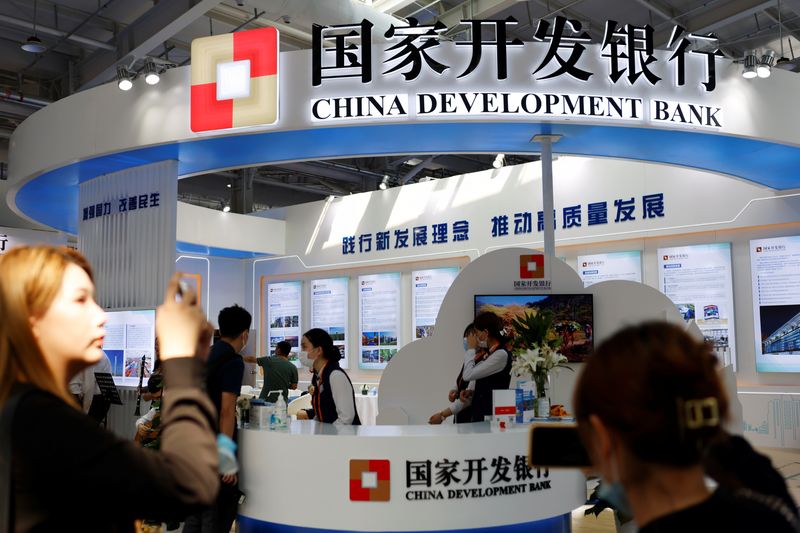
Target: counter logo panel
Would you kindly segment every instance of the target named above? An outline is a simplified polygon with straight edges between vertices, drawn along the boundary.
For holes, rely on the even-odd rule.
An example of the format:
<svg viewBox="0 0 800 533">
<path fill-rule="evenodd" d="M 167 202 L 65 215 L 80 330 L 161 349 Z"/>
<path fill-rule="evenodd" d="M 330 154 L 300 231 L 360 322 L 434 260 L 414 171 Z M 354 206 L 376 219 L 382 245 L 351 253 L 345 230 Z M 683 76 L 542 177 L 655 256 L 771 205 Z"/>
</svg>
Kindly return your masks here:
<svg viewBox="0 0 800 533">
<path fill-rule="evenodd" d="M 351 501 L 390 501 L 390 460 L 360 460 L 354 459 L 350 461 L 350 474 L 349 478 L 350 496 Z"/>
</svg>

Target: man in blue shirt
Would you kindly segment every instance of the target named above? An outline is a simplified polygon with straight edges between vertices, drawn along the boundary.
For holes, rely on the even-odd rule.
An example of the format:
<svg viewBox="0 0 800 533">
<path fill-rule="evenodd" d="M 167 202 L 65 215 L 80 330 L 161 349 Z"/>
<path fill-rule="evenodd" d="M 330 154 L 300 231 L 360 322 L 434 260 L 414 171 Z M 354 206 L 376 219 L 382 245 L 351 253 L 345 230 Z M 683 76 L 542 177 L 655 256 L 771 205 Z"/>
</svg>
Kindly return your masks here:
<svg viewBox="0 0 800 533">
<path fill-rule="evenodd" d="M 220 338 L 212 347 L 206 365 L 206 390 L 219 415 L 219 431 L 236 441 L 237 435 L 235 414 L 236 404 L 242 385 L 244 370 L 244 361 L 239 353 L 244 348 L 248 341 L 252 315 L 238 304 L 221 310 L 218 317 Z M 239 495 L 238 484 L 238 476 L 235 474 L 222 477 L 222 483 L 216 506 L 201 513 L 187 518 L 183 529 L 184 533 L 209 532 L 229 533 L 237 512 Z"/>
</svg>

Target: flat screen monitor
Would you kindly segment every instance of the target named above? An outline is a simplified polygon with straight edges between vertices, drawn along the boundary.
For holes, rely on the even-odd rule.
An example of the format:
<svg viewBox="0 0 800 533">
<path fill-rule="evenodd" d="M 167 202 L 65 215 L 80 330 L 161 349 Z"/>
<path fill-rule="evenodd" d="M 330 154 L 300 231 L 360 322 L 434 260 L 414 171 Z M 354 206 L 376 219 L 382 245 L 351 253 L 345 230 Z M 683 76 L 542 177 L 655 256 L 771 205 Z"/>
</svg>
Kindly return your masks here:
<svg viewBox="0 0 800 533">
<path fill-rule="evenodd" d="M 527 313 L 538 313 L 544 311 L 552 311 L 554 320 L 549 340 L 561 339 L 559 352 L 568 358 L 569 362 L 583 362 L 591 353 L 593 349 L 593 294 L 549 294 L 545 295 L 474 295 L 475 316 L 484 312 L 491 312 L 501 317 L 513 349 L 516 333 L 513 320 Z"/>
<path fill-rule="evenodd" d="M 139 309 L 137 310 L 119 310 L 106 312 L 106 333 L 103 345 L 103 350 L 111 362 L 112 374 L 117 385 L 138 385 L 142 371 L 142 361 L 144 361 L 144 375 L 143 380 L 145 385 L 155 362 L 155 309 Z"/>
</svg>

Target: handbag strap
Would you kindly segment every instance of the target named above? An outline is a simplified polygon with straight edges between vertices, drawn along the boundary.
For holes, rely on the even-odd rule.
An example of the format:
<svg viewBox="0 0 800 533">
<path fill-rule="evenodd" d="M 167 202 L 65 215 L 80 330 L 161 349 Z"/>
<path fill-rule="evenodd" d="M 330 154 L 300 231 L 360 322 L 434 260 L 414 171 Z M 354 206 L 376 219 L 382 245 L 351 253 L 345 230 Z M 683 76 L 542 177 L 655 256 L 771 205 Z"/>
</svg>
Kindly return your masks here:
<svg viewBox="0 0 800 533">
<path fill-rule="evenodd" d="M 35 389 L 27 384 L 13 389 L 11 395 L 0 413 L 0 533 L 6 533 L 13 530 L 11 521 L 12 515 L 12 501 L 13 496 L 11 483 L 12 471 L 11 467 L 12 445 L 12 437 L 11 433 L 14 416 L 17 406 L 27 393 Z"/>
</svg>

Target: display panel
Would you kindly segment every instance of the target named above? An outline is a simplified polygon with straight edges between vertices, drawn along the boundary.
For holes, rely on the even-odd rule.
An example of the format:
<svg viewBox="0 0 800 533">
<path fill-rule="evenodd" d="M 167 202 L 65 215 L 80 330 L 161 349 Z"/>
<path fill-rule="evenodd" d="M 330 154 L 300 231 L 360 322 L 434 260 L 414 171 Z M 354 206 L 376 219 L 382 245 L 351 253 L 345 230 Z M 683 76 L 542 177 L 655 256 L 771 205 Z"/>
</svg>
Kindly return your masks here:
<svg viewBox="0 0 800 533">
<path fill-rule="evenodd" d="M 659 289 L 672 300 L 685 320 L 694 319 L 707 341 L 713 344 L 718 357 L 723 364 L 733 364 L 736 370 L 735 329 L 731 257 L 731 243 L 714 243 L 708 244 L 658 249 L 659 265 Z"/>
<path fill-rule="evenodd" d="M 400 273 L 386 273 L 359 277 L 359 318 L 361 342 L 360 347 L 359 367 L 363 369 L 383 369 L 399 349 L 400 343 L 399 333 L 400 329 L 400 294 L 401 280 Z"/>
<path fill-rule="evenodd" d="M 339 364 L 344 368 L 348 368 L 347 349 L 348 297 L 348 278 L 336 278 L 313 280 L 311 287 L 311 328 L 320 328 L 328 332 L 333 340 L 334 345 L 338 347 L 343 357 Z"/>
<path fill-rule="evenodd" d="M 642 282 L 642 272 L 641 251 L 629 251 L 578 256 L 577 260 L 578 272 L 583 282 L 585 287 L 599 282 L 611 280 L 624 280 Z"/>
<path fill-rule="evenodd" d="M 800 372 L 800 236 L 785 237 L 750 241 L 750 249 L 754 314 L 756 366 L 757 372 Z"/>
<path fill-rule="evenodd" d="M 510 346 L 513 350 L 516 334 L 514 324 L 514 318 L 523 316 L 528 313 L 537 313 L 547 310 L 553 313 L 553 329 L 548 336 L 548 340 L 561 339 L 561 347 L 557 350 L 572 362 L 583 362 L 593 351 L 593 294 L 551 294 L 549 295 L 478 295 L 474 296 L 475 308 L 475 315 L 485 312 L 495 313 L 502 318 L 506 332 L 510 339 Z"/>
<path fill-rule="evenodd" d="M 106 332 L 103 344 L 103 350 L 111 362 L 112 372 L 116 385 L 125 385 L 134 386 L 138 385 L 144 356 L 144 377 L 145 383 L 153 369 L 155 353 L 154 349 L 155 341 L 155 309 L 139 310 L 107 311 L 105 328 Z"/>
<path fill-rule="evenodd" d="M 267 336 L 270 356 L 274 355 L 275 346 L 278 342 L 287 341 L 291 346 L 290 361 L 299 366 L 298 354 L 299 354 L 300 337 L 302 333 L 300 318 L 301 318 L 302 296 L 302 282 L 298 281 L 273 283 L 266 285 L 267 327 Z"/>
<path fill-rule="evenodd" d="M 459 271 L 458 267 L 415 271 L 411 272 L 412 280 L 412 322 L 414 329 L 414 339 L 432 336 L 434 328 L 441 304 L 450 286 L 458 275 Z"/>
</svg>

